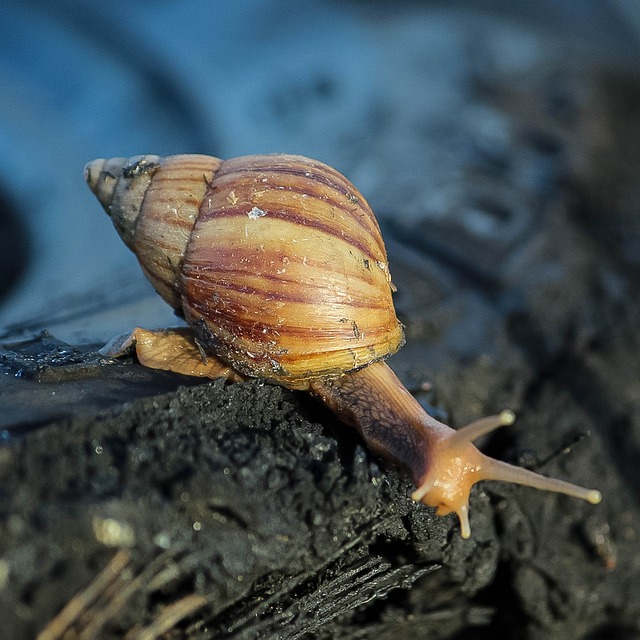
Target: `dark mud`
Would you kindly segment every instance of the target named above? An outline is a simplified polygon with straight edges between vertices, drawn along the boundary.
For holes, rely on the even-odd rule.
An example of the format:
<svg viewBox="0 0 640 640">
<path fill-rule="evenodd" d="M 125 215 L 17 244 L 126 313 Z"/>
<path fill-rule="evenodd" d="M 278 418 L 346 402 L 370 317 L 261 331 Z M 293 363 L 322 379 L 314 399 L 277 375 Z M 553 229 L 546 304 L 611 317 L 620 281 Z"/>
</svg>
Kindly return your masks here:
<svg viewBox="0 0 640 640">
<path fill-rule="evenodd" d="M 68 603 L 83 604 L 61 619 L 74 633 L 49 637 L 163 637 L 161 629 L 172 629 L 183 637 L 263 638 L 330 637 L 485 637 L 498 633 L 514 637 L 598 637 L 596 629 L 633 630 L 638 611 L 632 595 L 638 581 L 635 535 L 638 521 L 627 486 L 637 486 L 637 467 L 628 447 L 623 465 L 588 415 L 599 407 L 582 407 L 570 389 L 562 391 L 549 379 L 528 403 L 526 424 L 553 420 L 573 434 L 595 431 L 542 466 L 543 471 L 577 480 L 590 479 L 604 491 L 605 503 L 596 508 L 565 498 L 502 486 L 484 486 L 472 499 L 473 539 L 461 541 L 452 520 L 434 517 L 433 511 L 409 501 L 410 484 L 403 476 L 364 450 L 357 437 L 308 396 L 259 382 L 226 386 L 222 381 L 181 387 L 182 378 L 146 371 L 136 364 L 96 363 L 94 352 L 87 352 L 85 370 L 118 371 L 102 380 L 104 397 L 123 393 L 123 367 L 132 380 L 143 375 L 149 392 L 173 379 L 175 390 L 90 415 L 53 420 L 44 428 L 15 437 L 0 450 L 2 580 L 0 615 L 11 638 L 32 637 Z M 46 365 L 49 388 L 81 404 L 83 392 L 68 379 L 73 364 L 61 363 L 60 381 L 55 380 L 55 366 Z M 516 434 L 491 451 L 509 459 L 521 445 Z M 605 365 L 600 354 L 592 353 L 592 371 Z M 536 450 L 550 453 L 550 443 Z"/>
</svg>

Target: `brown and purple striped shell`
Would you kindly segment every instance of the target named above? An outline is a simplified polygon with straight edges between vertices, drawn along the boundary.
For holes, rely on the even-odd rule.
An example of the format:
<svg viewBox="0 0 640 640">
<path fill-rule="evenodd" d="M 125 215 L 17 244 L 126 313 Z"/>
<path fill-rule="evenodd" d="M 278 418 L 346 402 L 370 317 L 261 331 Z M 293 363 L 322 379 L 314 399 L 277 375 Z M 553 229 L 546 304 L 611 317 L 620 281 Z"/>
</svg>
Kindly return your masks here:
<svg viewBox="0 0 640 640">
<path fill-rule="evenodd" d="M 245 375 L 270 379 L 292 388 L 306 388 L 310 380 L 341 375 L 391 355 L 403 344 L 403 332 L 392 305 L 392 288 L 384 245 L 375 216 L 363 196 L 344 176 L 321 162 L 294 155 L 260 155 L 224 160 L 202 155 L 149 156 L 95 160 L 86 167 L 87 180 L 127 245 L 135 252 L 144 271 L 160 295 L 181 314 L 194 329 L 200 344 Z"/>
</svg>

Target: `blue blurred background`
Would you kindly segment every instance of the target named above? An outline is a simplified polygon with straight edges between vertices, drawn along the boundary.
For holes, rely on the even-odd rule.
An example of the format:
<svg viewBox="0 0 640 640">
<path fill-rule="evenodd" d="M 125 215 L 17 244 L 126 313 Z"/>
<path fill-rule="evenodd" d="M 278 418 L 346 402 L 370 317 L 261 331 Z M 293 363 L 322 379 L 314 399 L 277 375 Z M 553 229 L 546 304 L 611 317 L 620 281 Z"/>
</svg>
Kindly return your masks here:
<svg viewBox="0 0 640 640">
<path fill-rule="evenodd" d="M 67 341 L 102 340 L 136 322 L 161 325 L 171 321 L 171 312 L 151 293 L 132 256 L 124 247 L 83 182 L 83 165 L 92 158 L 150 153 L 202 152 L 227 158 L 247 153 L 286 151 L 315 157 L 335 166 L 355 182 L 376 210 L 410 218 L 441 215 L 457 201 L 453 193 L 469 142 L 497 149 L 509 144 L 509 125 L 498 111 L 477 106 L 478 78 L 489 72 L 496 83 L 516 82 L 548 65 L 577 59 L 629 68 L 640 66 L 640 4 L 635 0 L 477 0 L 465 2 L 403 2 L 291 0 L 169 1 L 4 0 L 0 8 L 0 238 L 0 324 L 9 334 L 45 326 Z"/>
</svg>

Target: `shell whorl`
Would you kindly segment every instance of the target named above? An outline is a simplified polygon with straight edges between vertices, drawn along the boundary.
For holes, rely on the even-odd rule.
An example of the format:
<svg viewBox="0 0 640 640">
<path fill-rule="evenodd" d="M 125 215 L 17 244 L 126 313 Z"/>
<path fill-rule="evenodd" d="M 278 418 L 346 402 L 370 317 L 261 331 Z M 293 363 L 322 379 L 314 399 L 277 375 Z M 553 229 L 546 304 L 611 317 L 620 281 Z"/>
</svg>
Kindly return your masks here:
<svg viewBox="0 0 640 640">
<path fill-rule="evenodd" d="M 183 312 L 204 347 L 246 375 L 271 379 L 290 387 L 305 388 L 311 379 L 336 377 L 394 353 L 403 343 L 402 326 L 395 316 L 386 253 L 377 221 L 365 199 L 345 177 L 325 164 L 301 156 L 281 155 L 249 156 L 223 161 L 210 156 L 145 156 L 128 160 L 93 161 L 86 169 L 87 180 L 127 244 L 133 249 L 150 281 L 166 301 Z"/>
<path fill-rule="evenodd" d="M 163 299 L 178 311 L 182 308 L 179 287 L 180 269 L 188 242 L 206 191 L 222 161 L 212 156 L 185 154 L 165 157 L 145 155 L 128 158 L 96 159 L 85 166 L 85 180 L 111 218 L 117 231 L 127 246 L 136 254 L 145 274 Z"/>
<path fill-rule="evenodd" d="M 135 251 L 134 234 L 137 219 L 146 190 L 160 162 L 160 156 L 147 155 L 124 158 L 97 159 L 87 164 L 84 171 L 85 180 L 90 188 L 111 218 L 119 234 L 129 248 Z"/>
</svg>

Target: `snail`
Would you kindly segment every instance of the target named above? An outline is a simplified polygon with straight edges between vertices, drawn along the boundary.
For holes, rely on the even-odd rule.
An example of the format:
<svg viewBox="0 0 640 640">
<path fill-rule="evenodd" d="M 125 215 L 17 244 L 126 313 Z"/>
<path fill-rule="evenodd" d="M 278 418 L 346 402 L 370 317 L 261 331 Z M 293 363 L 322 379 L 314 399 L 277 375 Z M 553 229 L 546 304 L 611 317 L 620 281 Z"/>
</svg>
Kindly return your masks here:
<svg viewBox="0 0 640 640">
<path fill-rule="evenodd" d="M 324 402 L 344 422 L 356 428 L 370 448 L 408 472 L 416 486 L 411 498 L 437 509 L 438 516 L 456 512 L 464 539 L 471 535 L 468 507 L 471 486 L 480 480 L 501 480 L 577 497 L 596 505 L 602 494 L 499 461 L 482 454 L 471 442 L 499 427 L 512 424 L 515 416 L 509 411 L 481 419 L 457 431 L 430 417 L 384 361 L 404 344 L 403 329 L 396 316 L 386 252 L 378 223 L 365 198 L 347 178 L 319 161 L 292 155 L 256 155 L 224 160 L 204 155 L 146 156 L 128 158 L 96 159 L 85 166 L 85 179 L 160 296 L 187 322 L 189 328 L 152 331 L 137 329 L 110 342 L 102 353 L 117 356 L 134 345 L 140 362 L 146 366 L 233 380 L 262 377 L 291 389 L 306 390 Z"/>
</svg>

